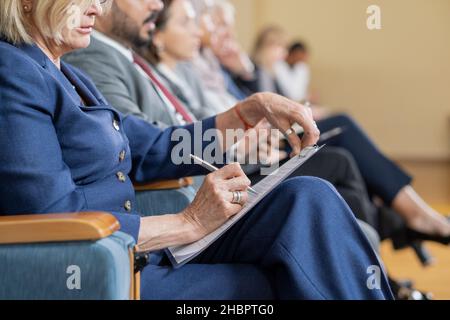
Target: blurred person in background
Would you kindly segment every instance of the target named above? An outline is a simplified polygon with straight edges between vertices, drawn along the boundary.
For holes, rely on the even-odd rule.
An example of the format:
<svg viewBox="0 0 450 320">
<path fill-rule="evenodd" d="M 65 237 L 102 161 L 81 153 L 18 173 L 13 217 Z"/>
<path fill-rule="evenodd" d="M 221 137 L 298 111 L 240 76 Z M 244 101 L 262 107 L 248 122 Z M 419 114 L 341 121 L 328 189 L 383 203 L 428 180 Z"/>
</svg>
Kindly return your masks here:
<svg viewBox="0 0 450 320">
<path fill-rule="evenodd" d="M 404 171 L 381 152 L 358 124 L 348 115 L 328 116 L 317 122 L 318 126 L 323 133 L 338 128 L 346 128 L 342 134 L 327 141 L 328 146 L 342 147 L 352 154 L 360 170 L 371 197 L 376 196 L 382 200 L 383 209 L 387 207 L 388 215 L 399 215 L 408 227 L 405 232 L 410 240 L 419 239 L 427 239 L 448 245 L 450 241 L 450 223 L 446 218 L 428 205 L 416 192 L 411 185 L 412 178 Z M 234 76 L 239 79 L 239 83 L 251 92 L 263 92 L 267 90 L 283 94 L 280 84 L 276 78 L 276 65 L 288 59 L 287 37 L 283 29 L 277 26 L 271 26 L 264 29 L 257 37 L 253 53 L 253 60 L 255 67 L 252 80 L 244 79 L 239 74 Z M 227 6 L 217 6 L 218 10 L 222 10 L 222 28 L 233 28 L 233 19 L 226 19 L 230 14 L 229 5 Z M 233 35 L 233 31 L 223 32 L 228 35 L 230 41 L 237 41 Z M 234 56 L 236 61 L 242 56 L 242 52 L 227 57 Z M 217 54 L 216 58 L 220 61 L 221 54 Z M 231 72 L 232 68 L 226 68 Z M 216 52 L 220 49 L 218 45 Z M 240 48 L 236 44 L 235 48 Z M 403 236 L 403 231 L 399 231 Z"/>
<path fill-rule="evenodd" d="M 311 73 L 308 61 L 308 50 L 305 44 L 301 42 L 296 42 L 289 47 L 285 60 L 280 60 L 275 66 L 275 75 L 280 85 L 283 95 L 295 101 L 311 101 L 309 94 L 311 78 Z"/>
<path fill-rule="evenodd" d="M 200 54 L 193 62 L 195 70 L 202 81 L 205 90 L 204 92 L 208 99 L 212 104 L 211 108 L 214 108 L 217 112 L 226 110 L 235 104 L 240 98 L 232 95 L 227 89 L 227 82 L 222 73 L 222 67 L 214 52 L 213 48 L 219 45 L 222 37 L 213 20 L 213 12 L 215 5 L 215 0 L 193 0 L 192 2 L 201 31 L 201 47 Z"/>
<path fill-rule="evenodd" d="M 201 40 L 203 35 L 198 22 L 195 11 L 190 1 L 164 0 L 164 8 L 160 13 L 155 22 L 155 30 L 152 36 L 152 41 L 149 46 L 138 48 L 143 57 L 152 64 L 155 70 L 159 75 L 166 86 L 198 119 L 204 119 L 217 114 L 217 110 L 213 107 L 217 100 L 210 101 L 205 93 L 205 89 L 201 79 L 194 69 L 192 61 L 200 55 Z M 225 105 L 217 109 L 225 109 Z"/>
<path fill-rule="evenodd" d="M 331 115 L 330 109 L 319 104 L 319 98 L 317 93 L 310 87 L 311 79 L 311 70 L 309 64 L 310 54 L 308 46 L 303 41 L 295 41 L 289 46 L 288 53 L 286 60 L 279 63 L 279 65 L 276 69 L 276 76 L 284 93 L 284 95 L 295 101 L 311 104 L 313 110 L 314 118 L 317 120 L 323 119 Z"/>
<path fill-rule="evenodd" d="M 312 93 L 310 89 L 311 77 L 311 72 L 309 64 L 309 52 L 306 44 L 299 42 L 292 43 L 288 48 L 287 41 L 287 37 L 284 30 L 277 26 L 270 26 L 261 31 L 256 40 L 253 53 L 254 60 L 259 70 L 256 86 L 257 90 L 275 92 L 298 102 L 307 103 L 311 106 L 315 120 L 321 120 L 331 115 L 329 109 L 317 104 L 317 95 Z M 244 84 L 250 85 L 252 84 L 244 81 Z"/>
</svg>

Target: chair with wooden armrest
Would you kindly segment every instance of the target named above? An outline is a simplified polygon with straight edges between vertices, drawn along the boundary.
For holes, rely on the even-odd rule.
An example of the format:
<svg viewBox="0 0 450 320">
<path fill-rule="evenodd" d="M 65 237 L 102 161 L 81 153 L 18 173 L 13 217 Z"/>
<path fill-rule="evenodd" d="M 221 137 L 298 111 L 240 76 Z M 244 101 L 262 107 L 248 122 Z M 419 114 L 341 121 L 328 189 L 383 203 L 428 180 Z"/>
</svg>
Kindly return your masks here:
<svg viewBox="0 0 450 320">
<path fill-rule="evenodd" d="M 189 178 L 184 178 L 172 180 L 168 180 L 158 181 L 150 183 L 144 184 L 134 183 L 134 187 L 137 192 L 144 191 L 149 191 L 168 190 L 172 190 L 184 188 L 193 185 L 194 181 L 192 177 L 187 177 Z"/>
<path fill-rule="evenodd" d="M 136 191 L 136 210 L 144 216 L 148 216 L 165 214 L 176 213 L 181 211 L 187 207 L 191 203 L 195 196 L 195 189 L 193 188 L 194 178 L 189 177 L 173 180 L 158 181 L 146 184 L 141 184 L 135 183 L 134 187 Z"/>
<path fill-rule="evenodd" d="M 94 300 L 116 300 L 139 299 L 140 282 L 139 275 L 134 273 L 134 257 L 135 243 L 132 237 L 119 231 L 119 223 L 111 214 L 99 212 L 88 213 L 5 216 L 0 216 L 0 299 L 65 300 L 81 299 Z"/>
<path fill-rule="evenodd" d="M 71 300 L 75 299 L 92 300 L 113 300 L 140 299 L 140 274 L 134 272 L 135 244 L 133 237 L 119 231 L 119 223 L 111 214 L 100 212 L 85 213 L 0 216 L 0 300 L 28 299 L 33 300 Z M 180 212 L 194 199 L 193 178 L 184 178 L 177 180 L 159 181 L 147 184 L 135 184 L 136 196 L 136 209 L 144 215 L 151 215 Z"/>
</svg>

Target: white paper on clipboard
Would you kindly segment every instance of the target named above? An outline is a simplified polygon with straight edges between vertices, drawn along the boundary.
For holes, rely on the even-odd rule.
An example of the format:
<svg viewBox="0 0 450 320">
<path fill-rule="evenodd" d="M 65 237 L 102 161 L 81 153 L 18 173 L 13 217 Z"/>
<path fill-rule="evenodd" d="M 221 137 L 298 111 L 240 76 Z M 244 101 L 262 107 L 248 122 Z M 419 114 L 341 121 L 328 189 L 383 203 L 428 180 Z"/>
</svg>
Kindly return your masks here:
<svg viewBox="0 0 450 320">
<path fill-rule="evenodd" d="M 246 204 L 240 212 L 216 230 L 198 241 L 187 245 L 173 247 L 166 249 L 166 253 L 175 268 L 179 268 L 193 259 L 201 253 L 228 230 L 238 221 L 252 209 L 268 194 L 293 173 L 297 169 L 312 157 L 325 146 L 314 146 L 303 149 L 300 155 L 291 159 L 277 170 L 252 187 L 258 192 L 258 195 L 249 194 L 249 198 Z"/>
</svg>

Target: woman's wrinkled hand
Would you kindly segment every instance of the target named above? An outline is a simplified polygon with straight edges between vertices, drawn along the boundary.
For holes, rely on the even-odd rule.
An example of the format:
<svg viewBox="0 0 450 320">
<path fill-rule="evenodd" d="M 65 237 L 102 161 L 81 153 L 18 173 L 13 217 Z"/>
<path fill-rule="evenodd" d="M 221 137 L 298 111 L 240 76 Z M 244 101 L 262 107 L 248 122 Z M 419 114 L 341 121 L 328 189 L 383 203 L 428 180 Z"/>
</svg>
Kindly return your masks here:
<svg viewBox="0 0 450 320">
<path fill-rule="evenodd" d="M 258 93 L 245 100 L 238 105 L 240 112 L 247 123 L 256 125 L 265 118 L 273 127 L 279 129 L 284 134 L 296 123 L 304 129 L 304 135 L 302 139 L 296 134 L 292 133 L 286 136 L 286 137 L 293 150 L 292 155 L 298 155 L 304 147 L 315 145 L 318 141 L 320 136 L 320 132 L 314 120 L 311 108 L 305 106 L 278 95 L 270 93 Z"/>
<path fill-rule="evenodd" d="M 240 165 L 236 163 L 228 165 L 221 169 L 206 176 L 205 180 L 192 204 L 181 213 L 183 217 L 188 223 L 192 225 L 195 235 L 194 239 L 199 239 L 214 231 L 239 212 L 248 199 L 247 189 L 251 183 L 250 181 L 242 170 Z M 233 191 L 240 191 L 242 195 L 242 200 L 240 204 L 233 204 Z"/>
</svg>

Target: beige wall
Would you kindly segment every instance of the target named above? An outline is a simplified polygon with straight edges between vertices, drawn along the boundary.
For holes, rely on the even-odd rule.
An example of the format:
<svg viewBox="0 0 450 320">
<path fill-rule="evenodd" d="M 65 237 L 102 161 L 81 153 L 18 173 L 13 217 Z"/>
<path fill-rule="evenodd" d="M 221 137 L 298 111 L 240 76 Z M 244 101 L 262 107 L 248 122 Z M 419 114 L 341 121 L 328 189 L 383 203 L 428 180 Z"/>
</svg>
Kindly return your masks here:
<svg viewBox="0 0 450 320">
<path fill-rule="evenodd" d="M 237 7 L 239 39 L 249 48 L 256 32 L 264 25 L 276 23 L 285 28 L 293 38 L 298 37 L 307 41 L 312 49 L 313 87 L 319 91 L 322 103 L 336 110 L 348 110 L 387 153 L 397 158 L 450 158 L 450 0 L 233 0 Z M 366 8 L 372 4 L 378 4 L 382 10 L 382 31 L 369 31 L 366 26 Z"/>
</svg>

